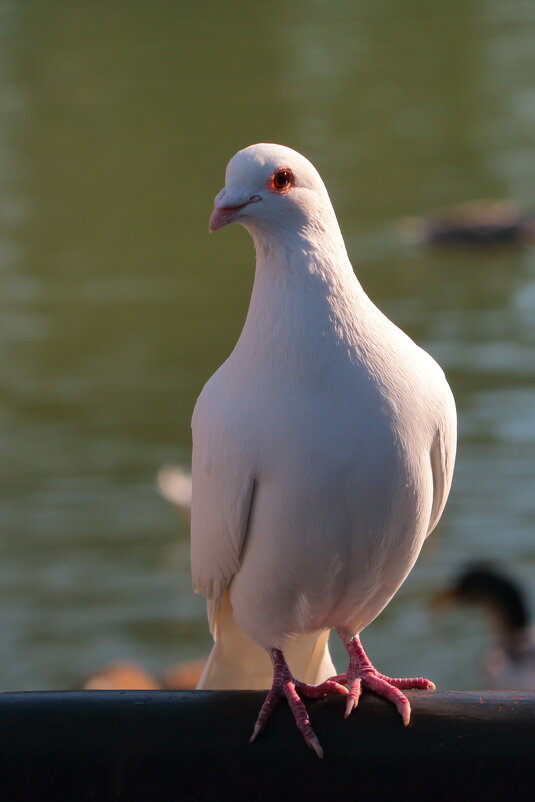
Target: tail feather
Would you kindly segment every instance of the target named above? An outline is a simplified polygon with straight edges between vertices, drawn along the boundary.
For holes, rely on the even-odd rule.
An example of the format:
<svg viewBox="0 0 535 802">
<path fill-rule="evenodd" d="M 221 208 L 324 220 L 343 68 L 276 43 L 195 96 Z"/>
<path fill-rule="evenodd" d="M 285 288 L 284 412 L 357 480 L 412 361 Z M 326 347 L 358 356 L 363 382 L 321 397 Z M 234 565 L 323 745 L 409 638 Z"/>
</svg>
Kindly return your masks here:
<svg viewBox="0 0 535 802">
<path fill-rule="evenodd" d="M 252 642 L 238 626 L 235 622 L 231 605 L 226 592 L 218 604 L 217 616 L 209 608 L 209 615 L 212 625 L 212 632 L 215 642 L 197 687 L 199 689 L 266 689 L 272 687 L 273 671 L 270 659 L 266 651 Z M 317 684 L 336 673 L 328 648 L 329 629 L 318 632 L 296 636 L 288 640 L 284 648 L 284 653 L 290 668 L 296 678 L 310 684 Z"/>
</svg>

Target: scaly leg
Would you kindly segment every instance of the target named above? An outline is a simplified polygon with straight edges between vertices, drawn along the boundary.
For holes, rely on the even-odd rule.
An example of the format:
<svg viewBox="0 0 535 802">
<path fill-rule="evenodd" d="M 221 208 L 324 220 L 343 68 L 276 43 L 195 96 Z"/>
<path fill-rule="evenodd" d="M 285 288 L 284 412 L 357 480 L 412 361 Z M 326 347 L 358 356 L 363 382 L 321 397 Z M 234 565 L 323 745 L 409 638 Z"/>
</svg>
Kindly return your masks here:
<svg viewBox="0 0 535 802">
<path fill-rule="evenodd" d="M 299 695 L 315 698 L 319 698 L 331 693 L 339 693 L 347 695 L 348 691 L 344 686 L 333 680 L 328 680 L 316 686 L 311 685 L 298 681 L 292 676 L 281 649 L 270 649 L 270 655 L 274 670 L 273 684 L 259 713 L 251 738 L 251 743 L 263 731 L 273 711 L 277 706 L 281 698 L 286 697 L 298 728 L 301 732 L 308 746 L 321 758 L 323 757 L 323 750 L 311 726 L 306 708 Z"/>
<path fill-rule="evenodd" d="M 391 678 L 382 674 L 375 669 L 364 651 L 358 635 L 348 639 L 338 632 L 339 636 L 347 649 L 350 661 L 346 673 L 330 678 L 330 682 L 347 684 L 349 692 L 347 698 L 345 714 L 346 719 L 358 703 L 362 690 L 367 689 L 393 702 L 401 715 L 404 725 L 408 726 L 411 711 L 410 704 L 407 698 L 400 690 L 405 689 L 421 689 L 432 690 L 436 686 L 429 680 L 421 677 L 415 678 Z"/>
</svg>

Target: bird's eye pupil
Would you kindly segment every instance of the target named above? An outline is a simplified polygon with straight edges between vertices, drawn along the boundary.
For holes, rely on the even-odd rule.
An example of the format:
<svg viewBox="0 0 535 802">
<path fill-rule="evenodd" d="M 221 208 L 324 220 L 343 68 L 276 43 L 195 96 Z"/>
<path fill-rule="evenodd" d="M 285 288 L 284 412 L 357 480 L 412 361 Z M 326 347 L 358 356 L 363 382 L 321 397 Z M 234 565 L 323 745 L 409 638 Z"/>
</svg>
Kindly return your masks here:
<svg viewBox="0 0 535 802">
<path fill-rule="evenodd" d="M 291 170 L 287 169 L 281 169 L 276 172 L 273 179 L 273 183 L 275 188 L 279 190 L 287 188 L 292 182 L 293 176 Z"/>
</svg>

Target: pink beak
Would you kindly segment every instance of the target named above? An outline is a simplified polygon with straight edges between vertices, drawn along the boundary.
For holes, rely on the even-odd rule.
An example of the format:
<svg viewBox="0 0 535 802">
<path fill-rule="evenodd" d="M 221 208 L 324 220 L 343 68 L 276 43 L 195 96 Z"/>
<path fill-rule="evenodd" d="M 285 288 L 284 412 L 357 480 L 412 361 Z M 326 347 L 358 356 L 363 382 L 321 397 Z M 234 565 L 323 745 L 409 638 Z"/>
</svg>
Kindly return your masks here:
<svg viewBox="0 0 535 802">
<path fill-rule="evenodd" d="M 236 216 L 237 212 L 246 206 L 248 204 L 244 204 L 236 206 L 218 206 L 216 202 L 209 221 L 209 231 L 213 232 L 222 227 L 232 222 Z"/>
<path fill-rule="evenodd" d="M 238 212 L 250 204 L 260 201 L 261 197 L 257 194 L 248 196 L 243 193 L 236 193 L 223 188 L 216 197 L 214 203 L 214 208 L 209 221 L 209 231 L 212 232 L 232 222 L 236 219 Z"/>
</svg>

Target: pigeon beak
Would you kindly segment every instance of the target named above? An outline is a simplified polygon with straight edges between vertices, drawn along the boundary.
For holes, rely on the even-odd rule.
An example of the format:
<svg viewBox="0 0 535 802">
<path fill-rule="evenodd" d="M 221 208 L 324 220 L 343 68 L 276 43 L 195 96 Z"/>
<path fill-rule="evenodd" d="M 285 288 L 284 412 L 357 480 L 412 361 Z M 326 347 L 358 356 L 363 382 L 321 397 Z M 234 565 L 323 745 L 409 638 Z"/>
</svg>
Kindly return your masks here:
<svg viewBox="0 0 535 802">
<path fill-rule="evenodd" d="M 222 227 L 233 222 L 238 211 L 243 208 L 246 204 L 232 207 L 228 206 L 215 206 L 209 220 L 209 232 L 213 232 Z"/>
<path fill-rule="evenodd" d="M 209 222 L 209 232 L 213 232 L 222 227 L 233 222 L 241 210 L 250 204 L 258 201 L 261 199 L 259 195 L 255 195 L 244 198 L 233 197 L 224 189 L 215 197 L 214 207 Z"/>
<path fill-rule="evenodd" d="M 459 601 L 459 596 L 455 589 L 444 589 L 446 590 L 439 591 L 434 594 L 431 600 L 431 607 L 436 612 L 442 612 L 449 608 Z"/>
</svg>

